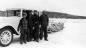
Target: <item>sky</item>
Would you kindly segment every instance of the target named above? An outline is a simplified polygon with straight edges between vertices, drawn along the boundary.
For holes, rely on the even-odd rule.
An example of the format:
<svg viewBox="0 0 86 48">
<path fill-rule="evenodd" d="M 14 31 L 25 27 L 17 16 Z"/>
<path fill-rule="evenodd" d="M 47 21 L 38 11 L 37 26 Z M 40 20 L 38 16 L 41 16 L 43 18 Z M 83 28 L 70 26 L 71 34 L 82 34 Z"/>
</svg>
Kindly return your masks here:
<svg viewBox="0 0 86 48">
<path fill-rule="evenodd" d="M 0 10 L 2 10 L 10 8 L 22 8 L 31 9 L 44 10 L 53 11 L 57 12 L 61 12 L 70 14 L 77 15 L 86 16 L 86 0 L 0 0 Z"/>
</svg>

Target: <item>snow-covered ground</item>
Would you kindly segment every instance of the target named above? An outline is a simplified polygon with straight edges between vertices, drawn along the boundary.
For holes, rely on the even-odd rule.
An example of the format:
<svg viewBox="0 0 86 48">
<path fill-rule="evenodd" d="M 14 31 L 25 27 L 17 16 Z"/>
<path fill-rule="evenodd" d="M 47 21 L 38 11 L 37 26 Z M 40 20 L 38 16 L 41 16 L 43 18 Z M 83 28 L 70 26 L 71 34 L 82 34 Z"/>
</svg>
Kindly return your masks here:
<svg viewBox="0 0 86 48">
<path fill-rule="evenodd" d="M 33 41 L 29 42 L 26 43 L 28 44 L 23 44 L 22 46 L 19 42 L 19 36 L 16 36 L 15 34 L 14 41 L 8 46 L 4 48 L 8 48 L 86 48 L 86 19 L 66 19 L 65 23 L 64 21 L 64 26 L 65 26 L 63 30 L 62 31 L 49 34 L 48 40 L 50 41 L 46 41 L 42 40 L 38 43 Z M 2 48 L 4 47 L 0 47 L 1 48 Z"/>
</svg>

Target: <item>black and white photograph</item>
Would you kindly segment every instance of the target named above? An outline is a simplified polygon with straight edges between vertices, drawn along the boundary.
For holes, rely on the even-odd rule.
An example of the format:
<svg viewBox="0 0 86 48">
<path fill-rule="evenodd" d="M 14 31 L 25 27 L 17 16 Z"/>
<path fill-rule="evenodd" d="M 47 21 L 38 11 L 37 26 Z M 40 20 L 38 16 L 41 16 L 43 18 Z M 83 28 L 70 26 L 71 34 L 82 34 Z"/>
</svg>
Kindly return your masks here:
<svg viewBox="0 0 86 48">
<path fill-rule="evenodd" d="M 86 0 L 0 0 L 0 48 L 86 48 Z"/>
</svg>

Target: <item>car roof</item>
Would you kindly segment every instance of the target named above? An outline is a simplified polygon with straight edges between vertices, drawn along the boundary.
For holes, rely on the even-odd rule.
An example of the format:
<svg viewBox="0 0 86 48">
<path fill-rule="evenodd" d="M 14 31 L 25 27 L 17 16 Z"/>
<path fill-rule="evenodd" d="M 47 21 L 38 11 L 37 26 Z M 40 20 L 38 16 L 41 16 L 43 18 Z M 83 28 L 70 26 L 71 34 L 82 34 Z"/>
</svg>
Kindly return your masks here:
<svg viewBox="0 0 86 48">
<path fill-rule="evenodd" d="M 21 10 L 21 8 L 8 8 L 10 9 L 5 9 L 8 10 Z"/>
</svg>

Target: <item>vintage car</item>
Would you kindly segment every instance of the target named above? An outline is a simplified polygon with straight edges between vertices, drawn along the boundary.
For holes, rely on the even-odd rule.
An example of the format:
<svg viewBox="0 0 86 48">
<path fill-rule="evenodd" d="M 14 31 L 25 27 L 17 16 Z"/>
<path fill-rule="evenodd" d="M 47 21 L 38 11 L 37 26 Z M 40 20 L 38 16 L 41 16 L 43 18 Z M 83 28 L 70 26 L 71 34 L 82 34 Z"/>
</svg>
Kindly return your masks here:
<svg viewBox="0 0 86 48">
<path fill-rule="evenodd" d="M 53 18 L 49 18 L 49 24 L 47 28 L 48 33 L 57 32 L 61 30 L 63 30 L 64 26 L 65 19 L 64 21 L 64 19 Z"/>
<path fill-rule="evenodd" d="M 19 22 L 22 17 L 22 14 L 25 12 L 29 12 L 31 10 L 19 9 L 9 9 L 5 11 L 0 11 L 0 45 L 4 47 L 9 45 L 13 40 L 13 34 L 19 35 L 21 33 L 17 31 L 17 29 Z"/>
</svg>

